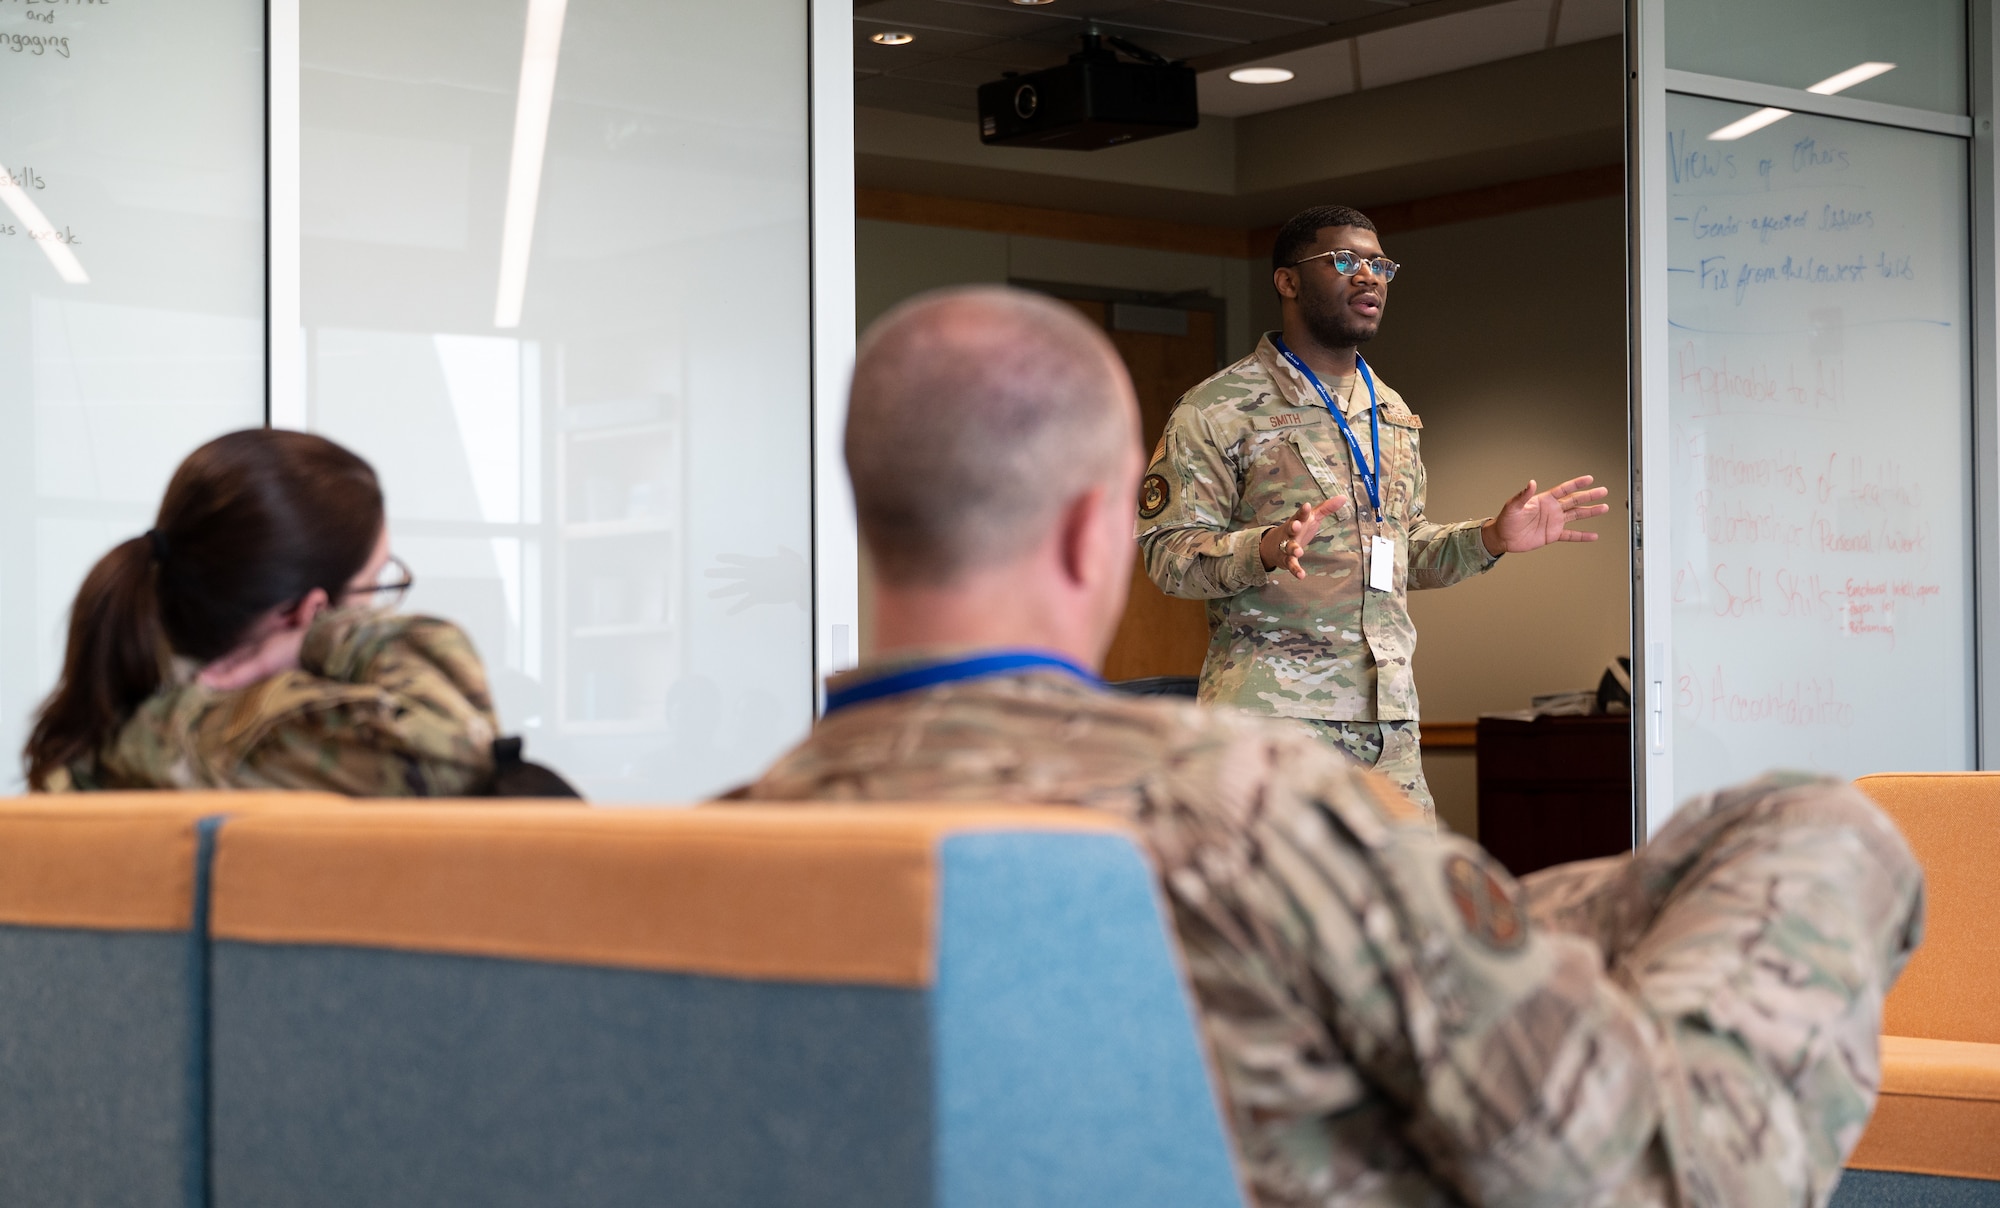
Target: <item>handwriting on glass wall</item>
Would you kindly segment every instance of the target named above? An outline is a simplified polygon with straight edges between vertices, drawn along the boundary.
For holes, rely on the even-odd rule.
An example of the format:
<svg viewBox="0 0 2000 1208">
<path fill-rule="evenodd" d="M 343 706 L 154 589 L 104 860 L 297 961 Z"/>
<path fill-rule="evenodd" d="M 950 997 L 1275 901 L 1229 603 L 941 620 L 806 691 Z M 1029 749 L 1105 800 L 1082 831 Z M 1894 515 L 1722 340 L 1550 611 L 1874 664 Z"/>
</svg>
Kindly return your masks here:
<svg viewBox="0 0 2000 1208">
<path fill-rule="evenodd" d="M 0 238 L 24 235 L 33 242 L 57 243 L 69 246 L 83 246 L 83 241 L 70 226 L 44 226 L 23 228 L 23 223 L 10 206 L 0 206 Z M 0 166 L 0 188 L 17 190 L 31 198 L 47 188 L 47 179 L 43 172 L 32 166 L 13 168 Z"/>
<path fill-rule="evenodd" d="M 1677 617 L 1676 712 L 1716 733 L 1742 725 L 1841 730 L 1855 725 L 1876 660 L 1921 658 L 1960 613 L 1957 478 L 1940 474 L 1927 448 L 1897 443 L 1900 418 L 1949 404 L 1950 379 L 1933 382 L 1887 351 L 1957 339 L 1951 315 L 1933 313 L 1965 271 L 1937 238 L 1930 214 L 1910 215 L 1876 144 L 1836 133 L 1853 128 L 1792 116 L 1751 137 L 1715 139 L 1708 127 L 1669 134 L 1672 451 L 1674 494 L 1672 601 Z M 1836 671 L 1857 683 L 1851 698 Z"/>
<path fill-rule="evenodd" d="M 0 49 L 18 55 L 66 60 L 71 57 L 70 37 L 64 34 L 39 30 L 26 33 L 0 31 Z M 17 13 L 33 23 L 44 26 L 57 26 L 65 10 L 109 8 L 114 0 L 0 0 L 0 13 Z"/>
</svg>

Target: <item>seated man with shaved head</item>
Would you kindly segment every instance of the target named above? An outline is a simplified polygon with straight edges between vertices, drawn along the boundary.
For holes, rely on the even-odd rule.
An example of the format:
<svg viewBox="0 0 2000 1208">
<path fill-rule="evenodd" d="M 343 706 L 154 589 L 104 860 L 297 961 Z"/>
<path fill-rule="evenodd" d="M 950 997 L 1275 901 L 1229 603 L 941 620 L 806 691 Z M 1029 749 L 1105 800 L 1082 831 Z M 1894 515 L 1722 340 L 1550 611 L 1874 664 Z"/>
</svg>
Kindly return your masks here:
<svg viewBox="0 0 2000 1208">
<path fill-rule="evenodd" d="M 1433 831 L 1390 785 L 1286 722 L 1107 692 L 1093 674 L 1120 618 L 1134 553 L 1129 504 L 1140 478 L 1139 418 L 1130 384 L 1108 340 L 1070 309 L 1025 293 L 986 288 L 931 294 L 902 305 L 866 333 L 856 370 L 845 444 L 863 534 L 876 568 L 873 661 L 828 683 L 827 715 L 811 737 L 738 796 L 777 801 L 1072 802 L 1127 818 L 1148 846 L 1174 917 L 1251 1192 L 1262 1207 L 1351 1204 L 1823 1204 L 1874 1105 L 1881 1000 L 1921 931 L 1922 876 L 1895 828 L 1851 787 L 1805 777 L 1773 778 L 1692 801 L 1636 856 L 1549 870 L 1522 888 L 1472 842 Z"/>
</svg>

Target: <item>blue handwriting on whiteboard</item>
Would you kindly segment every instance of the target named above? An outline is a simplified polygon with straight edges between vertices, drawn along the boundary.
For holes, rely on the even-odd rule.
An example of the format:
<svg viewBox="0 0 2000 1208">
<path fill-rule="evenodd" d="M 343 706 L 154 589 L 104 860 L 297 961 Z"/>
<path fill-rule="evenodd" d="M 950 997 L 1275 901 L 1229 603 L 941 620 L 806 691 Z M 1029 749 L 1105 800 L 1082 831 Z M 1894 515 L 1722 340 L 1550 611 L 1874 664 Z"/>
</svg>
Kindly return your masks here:
<svg viewBox="0 0 2000 1208">
<path fill-rule="evenodd" d="M 1835 170 L 1845 170 L 1849 165 L 1849 154 L 1843 149 L 1819 144 L 1815 138 L 1807 137 L 1799 140 L 1794 144 L 1792 154 L 1792 169 L 1795 173 L 1820 168 L 1831 168 Z"/>
<path fill-rule="evenodd" d="M 1697 207 L 1692 217 L 1678 220 L 1690 222 L 1694 239 L 1717 239 L 1738 235 L 1746 226 L 1761 243 L 1768 243 L 1773 235 L 1793 231 L 1803 231 L 1812 227 L 1811 211 L 1807 209 L 1778 213 L 1763 213 L 1742 220 L 1732 213 L 1718 215 L 1705 204 Z M 1829 205 L 1823 207 L 1817 230 L 1838 232 L 1850 229 L 1865 229 L 1873 226 L 1872 211 L 1855 211 Z"/>
<path fill-rule="evenodd" d="M 1870 279 L 1891 280 L 1916 280 L 1912 255 L 1905 253 L 1877 252 L 1871 261 L 1866 253 L 1858 253 L 1850 259 L 1826 260 L 1816 256 L 1799 257 L 1789 255 L 1774 263 L 1738 262 L 1732 267 L 1728 256 L 1711 256 L 1699 260 L 1696 271 L 1702 291 L 1733 292 L 1735 302 L 1740 306 L 1752 286 L 1785 283 L 1816 286 L 1854 284 Z"/>
<path fill-rule="evenodd" d="M 1708 206 L 1702 205 L 1697 208 L 1691 220 L 1695 239 L 1720 238 L 1734 235 L 1739 232 L 1741 224 L 1732 214 L 1718 218 L 1711 216 Z"/>
<path fill-rule="evenodd" d="M 1734 154 L 1714 154 L 1699 146 L 1690 146 L 1687 131 L 1669 131 L 1667 141 L 1671 175 L 1674 183 L 1710 179 L 1736 179 L 1737 173 Z"/>
<path fill-rule="evenodd" d="M 1770 214 L 1761 215 L 1751 220 L 1750 227 L 1758 236 L 1760 242 L 1767 242 L 1772 234 L 1791 230 L 1804 229 L 1808 220 L 1808 210 L 1794 213 Z"/>
</svg>

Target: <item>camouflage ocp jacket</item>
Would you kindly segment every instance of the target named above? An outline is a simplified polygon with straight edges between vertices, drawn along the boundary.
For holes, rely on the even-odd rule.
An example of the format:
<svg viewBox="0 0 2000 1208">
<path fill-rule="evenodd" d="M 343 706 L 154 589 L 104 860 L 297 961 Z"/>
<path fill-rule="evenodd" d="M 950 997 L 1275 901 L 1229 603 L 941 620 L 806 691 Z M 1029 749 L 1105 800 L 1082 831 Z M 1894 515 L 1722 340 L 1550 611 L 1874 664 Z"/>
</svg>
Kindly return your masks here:
<svg viewBox="0 0 2000 1208">
<path fill-rule="evenodd" d="M 1406 606 L 1408 590 L 1445 587 L 1488 569 L 1498 560 L 1484 549 L 1477 520 L 1441 525 L 1424 516 L 1426 481 L 1419 450 L 1420 421 L 1397 392 L 1378 379 L 1381 521 L 1377 522 L 1348 446 L 1315 389 L 1278 354 L 1267 332 L 1253 354 L 1188 391 L 1174 410 L 1141 487 L 1137 533 L 1148 576 L 1168 595 L 1207 599 L 1211 639 L 1201 679 L 1200 699 L 1278 716 L 1341 721 L 1417 720 L 1419 714 L 1412 664 L 1417 635 Z M 1300 560 L 1306 580 L 1264 570 L 1257 546 L 1270 526 L 1286 521 L 1301 503 L 1316 505 L 1337 495 L 1351 501 L 1326 520 Z M 1392 591 L 1367 589 L 1369 539 L 1380 534 L 1394 544 Z M 1372 460 L 1368 392 L 1357 387 L 1342 412 Z"/>
<path fill-rule="evenodd" d="M 466 633 L 443 619 L 349 609 L 324 613 L 308 631 L 299 668 L 237 690 L 219 691 L 198 683 L 193 665 L 177 659 L 174 679 L 149 698 L 94 758 L 72 765 L 51 791 L 135 789 L 255 789 L 332 791 L 355 796 L 453 796 L 481 792 L 493 775 L 492 744 L 499 731 L 483 667 Z"/>
</svg>

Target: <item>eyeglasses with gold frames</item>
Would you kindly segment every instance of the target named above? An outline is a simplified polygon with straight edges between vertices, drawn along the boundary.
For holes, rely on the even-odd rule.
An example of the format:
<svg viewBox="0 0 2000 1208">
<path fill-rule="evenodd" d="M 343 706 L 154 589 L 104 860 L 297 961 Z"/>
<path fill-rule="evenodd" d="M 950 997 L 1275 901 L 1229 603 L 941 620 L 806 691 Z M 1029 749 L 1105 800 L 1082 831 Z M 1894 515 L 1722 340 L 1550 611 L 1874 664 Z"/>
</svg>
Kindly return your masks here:
<svg viewBox="0 0 2000 1208">
<path fill-rule="evenodd" d="M 1352 276 L 1364 265 L 1378 278 L 1385 283 L 1393 279 L 1400 268 L 1399 263 L 1380 256 L 1368 257 L 1349 249 L 1336 249 L 1304 258 L 1287 267 L 1295 268 L 1313 260 L 1327 259 L 1336 273 L 1345 276 Z"/>
</svg>

